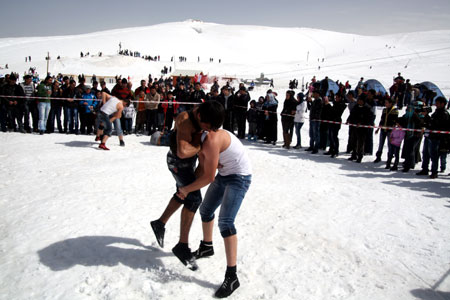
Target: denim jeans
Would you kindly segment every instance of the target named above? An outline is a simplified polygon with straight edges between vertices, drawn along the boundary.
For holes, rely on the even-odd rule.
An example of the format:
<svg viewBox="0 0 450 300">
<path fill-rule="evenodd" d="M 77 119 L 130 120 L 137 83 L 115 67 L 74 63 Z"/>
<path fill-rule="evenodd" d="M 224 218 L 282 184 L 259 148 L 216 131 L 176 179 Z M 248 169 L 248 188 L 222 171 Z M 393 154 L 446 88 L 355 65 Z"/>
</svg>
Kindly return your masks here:
<svg viewBox="0 0 450 300">
<path fill-rule="evenodd" d="M 38 127 L 40 131 L 45 131 L 50 109 L 50 103 L 45 102 L 41 102 L 38 104 L 39 116 L 39 120 Z"/>
<path fill-rule="evenodd" d="M 399 161 L 400 157 L 399 152 L 400 154 L 400 146 L 396 146 L 391 144 L 392 143 L 388 143 L 389 147 L 388 154 L 388 162 L 391 162 L 393 157 L 395 157 L 394 166 L 398 166 Z"/>
<path fill-rule="evenodd" d="M 295 132 L 297 137 L 297 141 L 296 146 L 301 146 L 301 132 L 300 132 L 302 127 L 304 123 L 298 122 L 296 122 L 294 123 L 295 127 Z"/>
<path fill-rule="evenodd" d="M 329 124 L 328 132 L 329 136 L 328 136 L 330 143 L 330 152 L 333 154 L 339 154 L 339 140 L 338 136 L 340 129 L 340 125 L 336 124 Z"/>
<path fill-rule="evenodd" d="M 310 120 L 310 127 L 309 131 L 310 139 L 310 148 L 314 150 L 318 150 L 320 145 L 320 123 L 321 122 L 317 121 Z"/>
<path fill-rule="evenodd" d="M 431 173 L 436 173 L 438 172 L 438 168 L 440 155 L 439 151 L 440 141 L 439 139 L 429 139 L 428 148 L 429 153 L 432 164 L 431 169 Z"/>
<path fill-rule="evenodd" d="M 115 119 L 113 125 L 114 123 L 114 128 L 118 137 L 123 136 L 123 132 L 121 124 L 121 119 Z M 109 116 L 110 119 L 113 116 Z"/>
<path fill-rule="evenodd" d="M 99 128 L 100 124 L 102 124 L 104 129 L 103 130 L 103 134 L 109 136 L 111 136 L 112 132 L 112 124 L 110 121 L 110 117 L 106 114 L 100 111 L 97 116 L 96 121 L 96 127 Z"/>
<path fill-rule="evenodd" d="M 196 180 L 195 171 L 196 164 L 197 160 L 197 156 L 192 157 L 184 159 L 179 158 L 170 151 L 169 151 L 167 155 L 167 163 L 169 171 L 171 172 L 176 182 L 177 189 L 190 184 Z M 202 201 L 201 191 L 199 190 L 187 194 L 189 195 L 183 200 L 175 196 L 176 201 L 182 204 L 189 210 L 195 213 Z"/>
<path fill-rule="evenodd" d="M 68 124 L 68 131 L 71 133 L 77 133 L 78 131 L 79 124 L 78 119 L 78 108 L 74 107 L 69 107 L 67 108 Z"/>
<path fill-rule="evenodd" d="M 50 110 L 47 126 L 48 127 L 47 130 L 51 132 L 54 132 L 54 126 L 55 120 L 56 118 L 57 127 L 60 133 L 63 129 L 62 128 L 61 119 L 62 107 L 60 106 L 55 106 L 57 107 L 52 107 Z"/>
<path fill-rule="evenodd" d="M 391 130 L 385 130 L 381 129 L 379 133 L 380 133 L 379 140 L 379 144 L 378 149 L 376 155 L 381 158 L 381 157 L 383 150 L 385 142 L 388 138 L 390 136 Z M 388 141 L 388 148 L 390 144 Z"/>
<path fill-rule="evenodd" d="M 236 229 L 234 223 L 237 213 L 250 186 L 251 182 L 251 175 L 243 176 L 245 175 L 234 175 L 224 176 L 218 175 L 208 188 L 203 202 L 200 208 L 200 213 L 202 222 L 209 222 L 213 220 L 215 216 L 214 214 L 216 209 L 221 205 L 218 224 L 222 237 L 225 238 L 236 234 Z"/>
</svg>

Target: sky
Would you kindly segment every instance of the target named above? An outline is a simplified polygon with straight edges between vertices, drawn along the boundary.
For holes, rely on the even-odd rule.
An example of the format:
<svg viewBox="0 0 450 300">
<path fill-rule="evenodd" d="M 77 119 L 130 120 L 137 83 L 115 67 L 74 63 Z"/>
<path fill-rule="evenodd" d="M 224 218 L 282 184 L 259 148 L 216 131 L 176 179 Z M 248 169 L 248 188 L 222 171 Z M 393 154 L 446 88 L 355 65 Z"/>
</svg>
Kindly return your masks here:
<svg viewBox="0 0 450 300">
<path fill-rule="evenodd" d="M 306 27 L 366 35 L 380 35 L 404 32 L 450 29 L 450 1 L 446 0 L 376 0 L 351 0 L 329 1 L 280 0 L 276 1 L 254 0 L 203 1 L 199 0 L 144 1 L 132 0 L 97 0 L 93 1 L 79 0 L 71 2 L 51 0 L 40 1 L 22 0 L 2 3 L 0 13 L 0 38 L 66 35 L 79 34 L 120 28 L 144 26 L 195 19 L 207 22 L 232 25 L 260 25 L 274 27 Z"/>
</svg>

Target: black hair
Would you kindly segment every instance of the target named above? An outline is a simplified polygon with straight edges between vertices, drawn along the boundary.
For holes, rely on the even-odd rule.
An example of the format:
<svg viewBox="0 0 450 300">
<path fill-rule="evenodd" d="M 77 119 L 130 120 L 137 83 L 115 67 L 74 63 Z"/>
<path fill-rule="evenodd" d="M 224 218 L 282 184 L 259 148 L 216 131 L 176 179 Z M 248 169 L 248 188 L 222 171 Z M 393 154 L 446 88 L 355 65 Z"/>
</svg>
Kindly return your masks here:
<svg viewBox="0 0 450 300">
<path fill-rule="evenodd" d="M 198 110 L 199 115 L 200 113 L 200 118 L 201 122 L 210 124 L 212 130 L 215 131 L 219 129 L 223 125 L 225 117 L 225 112 L 224 108 L 222 104 L 216 101 L 208 101 L 199 105 Z"/>
<path fill-rule="evenodd" d="M 435 102 L 438 102 L 446 104 L 447 102 L 446 98 L 445 98 L 441 96 L 437 98 L 436 98 Z"/>
</svg>

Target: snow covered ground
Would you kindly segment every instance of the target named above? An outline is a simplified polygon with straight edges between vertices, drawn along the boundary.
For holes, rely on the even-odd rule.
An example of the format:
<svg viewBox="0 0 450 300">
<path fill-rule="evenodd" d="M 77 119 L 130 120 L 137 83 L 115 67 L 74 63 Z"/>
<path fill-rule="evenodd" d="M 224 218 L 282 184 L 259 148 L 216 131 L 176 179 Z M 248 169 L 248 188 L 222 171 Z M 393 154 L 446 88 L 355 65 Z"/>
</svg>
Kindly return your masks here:
<svg viewBox="0 0 450 300">
<path fill-rule="evenodd" d="M 175 188 L 173 179 L 165 164 L 166 147 L 150 146 L 148 137 L 126 136 L 126 147 L 119 147 L 117 138 L 110 139 L 111 152 L 99 151 L 93 137 L 55 134 L 41 136 L 12 133 L 0 133 L 0 171 L 3 175 L 0 185 L 0 299 L 210 299 L 222 281 L 225 269 L 225 258 L 222 240 L 217 229 L 214 236 L 216 256 L 198 261 L 200 268 L 196 273 L 186 269 L 169 251 L 177 242 L 179 230 L 179 213 L 168 222 L 165 249 L 159 249 L 148 222 L 160 216 Z M 238 299 L 450 299 L 450 230 L 448 223 L 450 216 L 450 177 L 442 176 L 436 180 L 384 170 L 382 164 L 372 164 L 373 157 L 366 157 L 361 165 L 347 161 L 347 154 L 334 159 L 321 155 L 312 155 L 302 150 L 285 150 L 280 147 L 246 141 L 254 171 L 253 181 L 237 219 L 239 242 L 238 270 L 241 286 L 232 297 Z M 190 246 L 195 250 L 201 237 L 201 223 L 197 215 L 192 226 Z M 347 128 L 341 130 L 341 151 L 345 148 Z M 304 124 L 303 145 L 307 142 L 308 124 Z"/>
<path fill-rule="evenodd" d="M 168 222 L 165 249 L 159 248 L 148 223 L 159 216 L 176 189 L 165 162 L 167 148 L 151 146 L 148 137 L 126 136 L 124 149 L 114 136 L 108 143 L 112 151 L 99 151 L 91 136 L 50 134 L 42 136 L 0 132 L 0 300 L 21 299 L 210 299 L 223 280 L 226 259 L 219 231 L 214 232 L 216 254 L 212 258 L 198 261 L 200 269 L 195 272 L 185 269 L 169 250 L 178 241 L 179 213 Z M 437 180 L 384 170 L 383 164 L 372 164 L 373 157 L 365 157 L 361 165 L 347 161 L 347 155 L 332 159 L 321 154 L 311 155 L 302 150 L 285 150 L 278 146 L 244 142 L 249 150 L 254 172 L 252 184 L 237 218 L 239 243 L 238 270 L 241 285 L 231 299 L 418 299 L 435 300 L 450 299 L 450 176 L 440 176 Z M 437 83 L 445 94 L 449 96 L 450 33 L 446 31 L 403 34 L 391 36 L 367 37 L 301 28 L 273 28 L 253 26 L 231 26 L 189 21 L 66 37 L 0 39 L 0 64 L 9 63 L 10 70 L 22 73 L 34 65 L 40 74 L 45 74 L 45 54 L 51 50 L 50 71 L 104 75 L 131 75 L 135 84 L 150 73 L 155 76 L 164 65 L 168 66 L 172 55 L 193 58 L 179 68 L 203 69 L 213 75 L 259 76 L 261 72 L 274 79 L 281 103 L 288 80 L 326 76 L 355 84 L 359 77 L 379 79 L 387 88 L 398 71 L 414 82 L 429 80 Z M 156 63 L 116 55 L 119 40 L 124 47 L 146 54 L 161 55 L 163 61 Z M 196 215 L 191 233 L 191 248 L 196 249 L 201 238 L 201 222 Z M 194 63 L 196 56 L 222 58 L 223 64 Z M 78 58 L 80 51 L 103 52 L 105 57 Z M 342 153 L 347 140 L 348 128 L 344 125 L 340 133 Z M 308 126 L 307 122 L 302 129 L 303 145 L 308 145 Z M 251 93 L 253 100 L 265 93 L 265 88 Z M 24 63 L 24 56 L 32 55 L 33 63 Z M 326 59 L 319 72 L 317 58 Z M 53 60 L 56 55 L 61 55 L 61 61 Z"/>
</svg>

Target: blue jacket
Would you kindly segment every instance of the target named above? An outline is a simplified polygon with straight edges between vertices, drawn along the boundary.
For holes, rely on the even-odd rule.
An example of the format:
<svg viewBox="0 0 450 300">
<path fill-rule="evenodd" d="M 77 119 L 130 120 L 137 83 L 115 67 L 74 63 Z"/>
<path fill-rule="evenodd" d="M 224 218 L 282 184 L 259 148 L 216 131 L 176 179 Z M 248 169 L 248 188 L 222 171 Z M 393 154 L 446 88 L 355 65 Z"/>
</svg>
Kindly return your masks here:
<svg viewBox="0 0 450 300">
<path fill-rule="evenodd" d="M 80 113 L 92 113 L 94 112 L 97 105 L 98 105 L 99 101 L 96 101 L 96 99 L 93 94 L 83 94 L 82 98 L 84 99 L 80 101 Z M 88 105 L 84 105 L 87 101 Z M 91 110 L 90 106 L 94 107 Z"/>
</svg>

